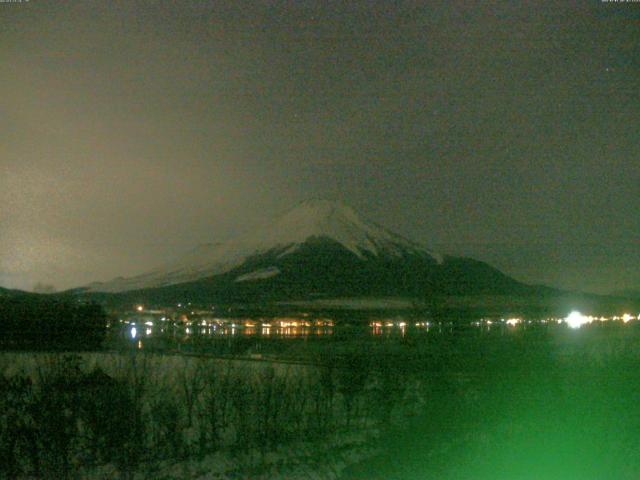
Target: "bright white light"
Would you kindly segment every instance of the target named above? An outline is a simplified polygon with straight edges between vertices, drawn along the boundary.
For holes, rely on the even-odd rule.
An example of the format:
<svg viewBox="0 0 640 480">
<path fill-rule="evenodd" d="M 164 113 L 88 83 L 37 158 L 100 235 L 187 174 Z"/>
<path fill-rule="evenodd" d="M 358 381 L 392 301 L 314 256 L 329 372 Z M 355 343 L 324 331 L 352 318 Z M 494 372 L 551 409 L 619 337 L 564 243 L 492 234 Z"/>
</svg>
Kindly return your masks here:
<svg viewBox="0 0 640 480">
<path fill-rule="evenodd" d="M 633 318 L 630 314 L 626 313 L 622 315 L 622 321 L 625 323 L 627 323 L 633 319 Z"/>
<path fill-rule="evenodd" d="M 130 331 L 130 332 L 132 339 L 135 339 L 137 335 L 137 331 L 136 327 L 132 327 Z"/>
<path fill-rule="evenodd" d="M 138 310 L 136 311 L 142 312 L 144 308 L 142 305 L 138 305 L 136 309 Z"/>
<path fill-rule="evenodd" d="M 583 315 L 577 311 L 573 311 L 566 317 L 565 321 L 570 328 L 576 329 L 589 322 L 589 318 Z"/>
</svg>

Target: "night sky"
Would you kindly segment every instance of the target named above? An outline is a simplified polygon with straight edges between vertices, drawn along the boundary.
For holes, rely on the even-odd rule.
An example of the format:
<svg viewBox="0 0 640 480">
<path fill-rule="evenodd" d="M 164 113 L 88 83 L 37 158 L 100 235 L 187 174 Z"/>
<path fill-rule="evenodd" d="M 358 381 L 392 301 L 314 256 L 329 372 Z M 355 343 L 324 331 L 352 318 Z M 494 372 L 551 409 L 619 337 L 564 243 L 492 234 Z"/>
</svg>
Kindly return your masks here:
<svg viewBox="0 0 640 480">
<path fill-rule="evenodd" d="M 597 292 L 640 287 L 640 3 L 602 3 L 598 0 L 539 2 L 343 2 L 65 1 L 0 2 L 0 286 L 31 289 L 39 282 L 60 289 L 142 272 L 205 242 L 226 240 L 251 229 L 310 196 L 341 200 L 375 221 L 444 253 L 468 255 L 488 262 L 523 281 Z"/>
</svg>

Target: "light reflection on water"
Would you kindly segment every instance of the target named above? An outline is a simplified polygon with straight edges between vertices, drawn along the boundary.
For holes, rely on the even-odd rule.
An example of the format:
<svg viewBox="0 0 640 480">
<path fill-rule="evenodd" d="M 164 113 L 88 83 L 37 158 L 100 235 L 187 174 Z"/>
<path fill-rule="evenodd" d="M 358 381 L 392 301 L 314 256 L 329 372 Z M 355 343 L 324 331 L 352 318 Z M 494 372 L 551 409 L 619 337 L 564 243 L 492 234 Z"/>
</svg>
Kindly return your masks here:
<svg viewBox="0 0 640 480">
<path fill-rule="evenodd" d="M 195 338 L 254 337 L 293 338 L 316 337 L 326 337 L 333 336 L 337 331 L 352 335 L 385 336 L 398 336 L 403 337 L 409 334 L 426 333 L 431 331 L 444 332 L 443 327 L 433 331 L 431 323 L 425 322 L 413 324 L 388 322 L 384 323 L 373 322 L 369 324 L 322 325 L 306 324 L 298 324 L 294 326 L 290 324 L 254 324 L 247 326 L 240 324 L 196 326 L 175 325 L 171 327 L 147 327 L 142 331 L 131 324 L 125 327 L 125 335 L 134 340 L 147 337 L 170 337 L 187 340 Z"/>
<path fill-rule="evenodd" d="M 203 342 L 226 339 L 233 339 L 240 340 L 244 338 L 265 339 L 310 339 L 331 338 L 337 334 L 351 336 L 362 336 L 374 338 L 394 337 L 401 338 L 410 335 L 430 332 L 428 327 L 418 328 L 412 325 L 372 326 L 365 323 L 357 325 L 342 325 L 320 326 L 310 325 L 284 326 L 267 324 L 263 325 L 254 325 L 247 327 L 240 325 L 192 326 L 176 325 L 172 327 L 146 327 L 143 331 L 132 326 L 126 326 L 122 335 L 135 341 L 137 348 L 142 348 L 143 343 L 154 338 L 154 343 L 168 340 L 179 343 Z"/>
<path fill-rule="evenodd" d="M 161 340 L 171 339 L 175 342 L 182 343 L 209 339 L 232 338 L 313 338 L 330 337 L 338 334 L 350 336 L 365 336 L 382 338 L 391 337 L 402 338 L 419 335 L 451 333 L 464 331 L 475 331 L 479 334 L 494 332 L 502 335 L 539 326 L 546 328 L 557 327 L 562 329 L 566 325 L 576 328 L 569 320 L 550 318 L 538 320 L 526 320 L 519 318 L 474 320 L 466 324 L 456 324 L 452 322 L 437 322 L 430 320 L 398 317 L 384 318 L 357 323 L 341 323 L 335 324 L 333 320 L 325 319 L 296 318 L 246 319 L 241 318 L 227 319 L 202 320 L 197 322 L 175 322 L 167 323 L 163 317 L 163 323 L 145 322 L 146 328 L 136 328 L 136 322 L 124 322 L 121 332 L 123 336 L 135 341 L 140 349 L 139 339 L 155 338 Z M 625 325 L 640 318 L 629 314 L 625 314 L 619 317 L 580 317 L 588 320 L 583 324 L 600 324 L 611 321 Z"/>
<path fill-rule="evenodd" d="M 295 327 L 289 326 L 263 326 L 259 327 L 255 326 L 250 327 L 230 326 L 206 327 L 192 327 L 176 326 L 172 328 L 160 328 L 148 327 L 143 331 L 138 330 L 135 326 L 130 326 L 125 329 L 127 337 L 136 340 L 146 337 L 180 337 L 186 339 L 198 337 L 202 338 L 245 337 L 280 337 L 285 338 L 289 337 L 294 338 L 314 336 L 315 337 L 330 336 L 334 334 L 334 327 L 315 327 L 299 326 Z M 366 334 L 366 329 L 361 330 Z"/>
</svg>

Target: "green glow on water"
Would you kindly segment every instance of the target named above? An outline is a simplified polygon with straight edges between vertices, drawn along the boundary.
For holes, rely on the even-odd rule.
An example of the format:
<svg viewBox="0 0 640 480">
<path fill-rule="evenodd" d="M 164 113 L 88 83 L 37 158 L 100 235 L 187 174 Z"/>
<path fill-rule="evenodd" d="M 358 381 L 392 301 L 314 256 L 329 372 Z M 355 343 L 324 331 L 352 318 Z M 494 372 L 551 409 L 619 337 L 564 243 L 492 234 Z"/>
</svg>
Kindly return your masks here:
<svg viewBox="0 0 640 480">
<path fill-rule="evenodd" d="M 456 372 L 463 371 L 467 379 L 459 386 L 445 374 L 441 383 L 434 383 L 427 413 L 411 421 L 411 429 L 393 431 L 386 436 L 387 457 L 371 467 L 370 476 L 357 476 L 352 478 L 415 480 L 640 480 L 640 335 L 624 326 L 595 327 L 589 326 L 576 330 L 559 331 L 556 337 L 526 338 L 497 345 L 466 346 L 467 351 L 455 365 Z"/>
</svg>

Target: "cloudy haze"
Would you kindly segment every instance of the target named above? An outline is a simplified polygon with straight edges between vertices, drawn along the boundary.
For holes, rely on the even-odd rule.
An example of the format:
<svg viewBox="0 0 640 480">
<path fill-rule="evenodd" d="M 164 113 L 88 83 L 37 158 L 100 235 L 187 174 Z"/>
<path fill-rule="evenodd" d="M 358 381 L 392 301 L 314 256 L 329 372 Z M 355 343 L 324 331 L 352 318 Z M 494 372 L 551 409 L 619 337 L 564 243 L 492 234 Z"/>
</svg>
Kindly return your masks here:
<svg viewBox="0 0 640 480">
<path fill-rule="evenodd" d="M 469 255 L 489 262 L 523 281 L 603 292 L 640 285 L 640 136 L 640 5 L 598 2 L 483 2 L 479 7 L 467 2 L 199 2 L 36 1 L 0 4 L 0 129 L 0 286 L 32 289 L 38 283 L 61 289 L 147 270 L 202 243 L 230 239 L 312 196 L 339 199 L 385 226 L 445 253 Z"/>
</svg>

